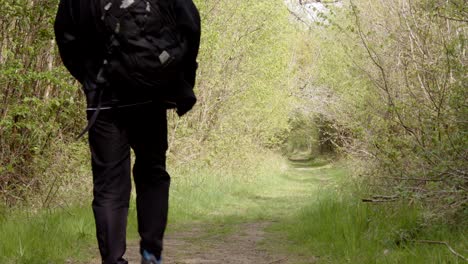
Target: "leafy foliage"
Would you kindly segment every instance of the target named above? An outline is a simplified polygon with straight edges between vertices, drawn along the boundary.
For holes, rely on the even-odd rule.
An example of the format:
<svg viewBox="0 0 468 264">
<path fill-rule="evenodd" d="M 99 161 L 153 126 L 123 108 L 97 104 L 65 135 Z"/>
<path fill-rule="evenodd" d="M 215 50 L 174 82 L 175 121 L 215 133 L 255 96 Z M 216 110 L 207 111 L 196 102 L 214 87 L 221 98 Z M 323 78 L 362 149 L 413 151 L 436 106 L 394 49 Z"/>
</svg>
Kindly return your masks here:
<svg viewBox="0 0 468 264">
<path fill-rule="evenodd" d="M 16 1 L 1 1 L 0 20 L 1 47 L 0 66 L 0 192 L 7 203 L 25 199 L 27 193 L 37 191 L 43 178 L 37 175 L 42 175 L 54 160 L 41 161 L 40 159 L 48 156 L 52 145 L 58 142 L 69 140 L 76 127 L 82 126 L 83 122 L 78 114 L 83 101 L 75 89 L 74 82 L 70 79 L 63 67 L 59 67 L 59 62 L 53 39 L 53 29 L 52 24 L 56 5 L 56 1 L 34 1 L 18 0 Z"/>
<path fill-rule="evenodd" d="M 343 8 L 337 10 L 328 17 L 331 24 L 313 28 L 310 40 L 318 44 L 312 49 L 318 58 L 314 63 L 314 80 L 309 90 L 320 92 L 327 91 L 332 101 L 326 108 L 327 118 L 335 123 L 341 136 L 345 152 L 366 162 L 367 183 L 378 186 L 374 191 L 391 195 L 395 194 L 410 201 L 423 200 L 438 217 L 463 213 L 467 205 L 467 134 L 466 118 L 467 114 L 466 99 L 466 21 L 460 18 L 467 13 L 461 1 L 432 1 L 426 0 L 393 2 L 383 1 L 353 0 Z"/>
<path fill-rule="evenodd" d="M 278 131 L 286 130 L 291 101 L 288 66 L 290 59 L 290 36 L 293 28 L 288 23 L 288 14 L 280 1 L 210 1 L 196 1 L 201 12 L 203 27 L 202 45 L 199 60 L 200 66 L 197 85 L 198 105 L 188 116 L 180 119 L 170 112 L 170 160 L 176 167 L 185 166 L 194 170 L 206 166 L 228 172 L 234 168 L 252 170 L 258 167 L 259 153 L 264 153 L 266 148 L 277 148 L 281 142 Z M 80 164 L 87 155 L 85 144 L 75 143 L 74 135 L 85 125 L 84 99 L 76 82 L 72 80 L 60 62 L 53 38 L 53 23 L 57 2 L 52 0 L 40 1 L 23 0 L 1 1 L 0 20 L 1 43 L 0 94 L 0 196 L 5 199 L 6 204 L 14 204 L 36 194 L 46 197 L 42 199 L 45 206 L 50 205 L 49 190 L 60 190 L 63 183 L 74 184 L 63 177 L 70 177 L 70 166 L 87 167 L 88 163 Z M 77 187 L 81 185 L 81 175 L 74 180 Z M 73 173 L 82 173 L 80 168 Z"/>
<path fill-rule="evenodd" d="M 292 77 L 288 67 L 291 60 L 291 45 L 292 27 L 288 22 L 288 14 L 280 1 L 257 1 L 197 1 L 201 11 L 202 23 L 205 27 L 202 36 L 202 45 L 199 58 L 200 64 L 197 88 L 198 104 L 188 117 L 181 120 L 172 118 L 170 134 L 172 138 L 170 156 L 174 162 L 189 163 L 193 166 L 203 166 L 208 165 L 228 171 L 244 167 L 255 166 L 259 153 L 265 152 L 265 147 L 278 148 L 282 141 L 279 133 L 288 127 L 288 118 L 293 98 L 290 94 L 291 87 L 289 81 Z"/>
</svg>

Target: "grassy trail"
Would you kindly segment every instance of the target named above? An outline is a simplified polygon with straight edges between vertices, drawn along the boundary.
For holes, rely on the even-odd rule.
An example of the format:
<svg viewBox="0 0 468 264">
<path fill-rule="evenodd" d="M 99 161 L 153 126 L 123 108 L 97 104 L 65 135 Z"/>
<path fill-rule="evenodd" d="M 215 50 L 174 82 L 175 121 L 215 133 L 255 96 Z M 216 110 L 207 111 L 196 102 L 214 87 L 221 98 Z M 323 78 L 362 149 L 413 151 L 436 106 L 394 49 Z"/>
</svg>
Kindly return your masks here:
<svg viewBox="0 0 468 264">
<path fill-rule="evenodd" d="M 433 227 L 421 225 L 421 215 L 417 207 L 409 207 L 403 203 L 372 205 L 362 203 L 358 194 L 349 191 L 356 187 L 344 183 L 348 171 L 338 166 L 295 163 L 273 173 L 269 169 L 257 172 L 258 178 L 224 177 L 210 171 L 193 174 L 191 178 L 174 176 L 171 195 L 169 223 L 164 254 L 166 264 L 202 264 L 206 263 L 247 264 L 268 264 L 281 263 L 294 264 L 319 263 L 466 263 L 463 259 L 453 255 L 444 245 L 412 243 L 419 240 L 445 241 L 455 250 L 464 256 L 468 255 L 468 231 L 466 226 L 458 228 L 445 224 Z M 0 214 L 0 263 L 10 264 L 37 263 L 99 264 L 92 210 L 87 206 L 71 207 L 32 214 L 21 211 Z M 137 230 L 134 201 L 132 202 L 129 216 L 127 257 L 131 264 L 139 263 Z M 180 172 L 173 175 L 185 175 Z"/>
<path fill-rule="evenodd" d="M 271 175 L 269 184 L 254 191 L 234 193 L 234 197 L 221 208 L 212 212 L 205 219 L 193 222 L 169 224 L 169 231 L 166 240 L 165 263 L 171 264 L 208 263 L 246 264 L 255 263 L 263 264 L 276 263 L 312 263 L 316 260 L 311 256 L 292 255 L 284 250 L 289 242 L 279 234 L 269 231 L 271 226 L 282 221 L 289 216 L 295 214 L 317 196 L 319 188 L 331 184 L 335 175 L 340 172 L 329 166 L 321 167 L 290 167 L 280 175 Z M 130 242 L 126 258 L 132 263 L 139 263 L 138 242 Z M 91 262 L 97 264 L 98 260 Z"/>
<path fill-rule="evenodd" d="M 246 188 L 245 183 L 231 193 L 215 194 L 226 199 L 210 208 L 196 221 L 174 221 L 170 223 L 164 255 L 167 264 L 194 264 L 212 263 L 241 264 L 262 264 L 285 263 L 290 264 L 325 263 L 466 263 L 463 259 L 454 255 L 444 246 L 410 242 L 421 240 L 446 241 L 459 252 L 466 256 L 467 245 L 466 228 L 455 230 L 446 225 L 431 227 L 421 226 L 421 215 L 416 207 L 409 207 L 404 204 L 372 205 L 363 203 L 349 191 L 356 187 L 343 183 L 347 172 L 343 167 L 327 165 L 315 166 L 304 163 L 295 163 L 285 168 L 282 173 L 269 175 L 264 184 Z M 133 242 L 129 248 L 128 258 L 132 264 L 139 262 L 137 242 Z M 176 206 L 175 212 L 171 212 L 176 220 L 182 218 Z"/>
</svg>

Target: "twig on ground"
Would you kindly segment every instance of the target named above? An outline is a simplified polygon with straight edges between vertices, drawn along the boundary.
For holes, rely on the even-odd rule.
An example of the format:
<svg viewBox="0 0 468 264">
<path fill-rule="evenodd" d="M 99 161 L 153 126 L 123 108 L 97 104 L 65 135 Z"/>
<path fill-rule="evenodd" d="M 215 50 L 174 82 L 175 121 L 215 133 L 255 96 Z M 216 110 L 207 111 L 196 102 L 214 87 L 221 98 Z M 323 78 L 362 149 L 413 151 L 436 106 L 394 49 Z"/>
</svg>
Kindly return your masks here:
<svg viewBox="0 0 468 264">
<path fill-rule="evenodd" d="M 387 199 L 383 200 L 369 199 L 362 199 L 362 202 L 371 203 L 381 203 L 390 202 L 394 202 L 398 199 Z"/>
<path fill-rule="evenodd" d="M 448 248 L 451 253 L 462 259 L 466 261 L 468 261 L 468 259 L 462 255 L 456 252 L 448 243 L 444 241 L 440 241 L 424 240 L 409 240 L 412 242 L 420 243 L 437 244 L 444 245 Z"/>
<path fill-rule="evenodd" d="M 272 262 L 268 263 L 269 264 L 279 263 L 283 261 L 287 260 L 287 258 L 283 258 L 283 259 L 276 260 Z"/>
<path fill-rule="evenodd" d="M 418 178 L 414 178 L 396 177 L 379 177 L 377 178 L 388 179 L 400 180 L 415 181 L 419 181 L 432 182 L 436 182 L 445 181 L 442 179 L 436 179 Z"/>
<path fill-rule="evenodd" d="M 373 198 L 364 198 L 363 197 L 362 202 L 375 203 L 393 202 L 397 200 L 398 200 L 399 196 L 397 195 L 386 196 L 384 195 L 375 195 L 371 197 Z"/>
</svg>

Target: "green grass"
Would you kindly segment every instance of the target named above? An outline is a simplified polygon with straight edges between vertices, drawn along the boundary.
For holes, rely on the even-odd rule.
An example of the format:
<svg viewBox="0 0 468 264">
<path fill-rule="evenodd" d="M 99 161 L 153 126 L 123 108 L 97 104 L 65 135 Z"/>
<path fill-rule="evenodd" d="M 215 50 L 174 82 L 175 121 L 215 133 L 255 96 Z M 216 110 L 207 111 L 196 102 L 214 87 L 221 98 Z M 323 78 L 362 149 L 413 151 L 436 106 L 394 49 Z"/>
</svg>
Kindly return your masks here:
<svg viewBox="0 0 468 264">
<path fill-rule="evenodd" d="M 446 246 L 413 242 L 420 240 L 446 241 L 456 250 L 466 256 L 468 241 L 467 236 L 468 230 L 466 226 L 457 228 L 444 225 L 424 226 L 422 218 L 422 211 L 417 207 L 404 204 L 372 204 L 362 203 L 357 195 L 348 191 L 344 193 L 327 187 L 318 195 L 316 202 L 312 201 L 297 214 L 271 227 L 271 231 L 285 233 L 292 242 L 288 249 L 294 252 L 318 257 L 318 263 L 467 263 L 449 252 Z"/>
<path fill-rule="evenodd" d="M 98 252 L 96 242 L 94 220 L 91 205 L 91 192 L 85 199 L 89 200 L 88 206 L 62 208 L 51 211 L 42 211 L 38 213 L 26 213 L 19 208 L 12 210 L 3 210 L 0 214 L 0 263 L 32 263 L 36 264 L 45 263 L 64 263 L 68 260 L 88 262 L 86 261 L 97 257 Z M 174 179 L 171 192 L 169 223 L 169 232 L 175 229 L 183 229 L 186 225 L 199 222 L 214 221 L 220 222 L 225 218 L 232 222 L 239 219 L 236 215 L 242 214 L 245 207 L 248 203 L 248 199 L 239 199 L 250 189 L 237 180 L 230 180 L 215 173 L 210 174 L 207 170 L 204 175 L 190 175 L 192 178 L 190 182 L 185 182 Z M 133 194 L 129 212 L 127 238 L 129 242 L 138 239 L 135 202 Z M 224 233 L 231 232 L 227 226 L 225 231 L 218 228 L 212 230 L 213 232 Z M 198 180 L 204 180 L 200 186 Z M 241 200 L 240 206 L 236 204 Z"/>
<path fill-rule="evenodd" d="M 74 208 L 67 210 L 45 211 L 33 215 L 22 212 L 18 209 L 14 211 L 10 211 L 8 216 L 3 215 L 0 221 L 0 263 L 64 263 L 70 257 L 77 259 L 89 259 L 91 253 L 88 246 L 95 241 L 95 235 L 94 222 L 91 210 L 88 208 Z"/>
<path fill-rule="evenodd" d="M 285 166 L 285 161 L 281 158 L 274 156 L 262 166 L 259 170 L 248 172 L 232 172 L 203 170 L 194 175 L 190 175 L 191 181 L 181 178 L 175 178 L 173 181 L 173 186 L 170 203 L 170 212 L 169 216 L 170 222 L 169 228 L 183 227 L 187 224 L 193 224 L 194 222 L 231 224 L 268 218 L 272 211 L 272 206 L 268 205 L 274 202 L 282 203 L 281 193 L 275 193 L 275 188 L 281 184 L 287 186 L 288 179 L 278 176 L 282 174 L 280 166 Z M 187 174 L 182 177 L 189 177 Z"/>
<path fill-rule="evenodd" d="M 171 189 L 169 221 L 168 232 L 184 228 L 188 225 L 196 223 L 232 223 L 241 222 L 247 219 L 256 219 L 265 215 L 257 201 L 256 195 L 261 193 L 260 189 L 276 185 L 279 177 L 271 178 L 271 174 L 279 174 L 279 167 L 284 161 L 273 154 L 263 165 L 250 170 L 246 167 L 233 172 L 218 171 L 208 168 L 180 170 L 170 171 L 173 178 Z M 85 263 L 98 256 L 95 234 L 94 220 L 91 207 L 91 191 L 79 202 L 86 206 L 72 206 L 48 211 L 44 210 L 30 214 L 31 208 L 4 209 L 0 210 L 0 263 L 64 263 L 68 260 Z M 129 242 L 138 239 L 135 203 L 133 194 L 129 212 L 127 238 Z M 230 225 L 214 227 L 211 232 L 228 234 L 233 231 Z"/>
<path fill-rule="evenodd" d="M 429 240 L 446 241 L 459 253 L 467 255 L 467 227 L 452 228 L 448 225 L 432 226 L 422 226 L 422 210 L 402 204 L 370 204 L 362 203 L 354 185 L 345 180 L 349 174 L 343 166 L 309 161 L 302 164 L 296 163 L 288 168 L 281 159 L 272 156 L 254 170 L 218 171 L 207 168 L 173 171 L 168 232 L 189 228 L 194 225 L 210 226 L 205 235 L 227 235 L 236 231 L 236 224 L 260 221 L 274 222 L 268 230 L 275 236 L 279 234 L 287 237 L 290 242 L 286 250 L 303 255 L 318 257 L 318 263 L 465 263 L 448 251 L 445 246 L 410 242 L 414 240 Z M 98 256 L 95 236 L 94 221 L 90 203 L 84 202 L 90 206 L 65 208 L 29 214 L 19 209 L 0 211 L 0 263 L 64 263 L 68 260 L 86 262 Z M 129 211 L 128 241 L 136 240 L 138 236 L 134 200 Z M 265 241 L 264 247 L 276 250 L 283 250 L 284 245 L 270 245 Z M 202 243 L 203 237 L 194 238 L 193 243 Z M 91 200 L 90 194 L 82 200 Z"/>
</svg>

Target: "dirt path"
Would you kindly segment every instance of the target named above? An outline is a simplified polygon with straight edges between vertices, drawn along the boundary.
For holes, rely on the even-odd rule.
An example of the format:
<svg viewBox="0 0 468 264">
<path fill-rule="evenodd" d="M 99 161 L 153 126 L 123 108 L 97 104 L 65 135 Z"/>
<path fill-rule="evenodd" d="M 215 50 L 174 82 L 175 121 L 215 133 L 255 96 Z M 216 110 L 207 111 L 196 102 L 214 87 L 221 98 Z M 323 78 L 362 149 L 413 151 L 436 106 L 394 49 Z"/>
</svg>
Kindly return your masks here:
<svg viewBox="0 0 468 264">
<path fill-rule="evenodd" d="M 171 234 L 167 236 L 165 243 L 166 250 L 163 255 L 166 264 L 203 264 L 207 263 L 226 264 L 265 264 L 288 263 L 297 263 L 291 257 L 265 249 L 265 244 L 276 243 L 284 243 L 279 238 L 272 241 L 270 236 L 267 237 L 264 229 L 272 223 L 267 222 L 259 222 L 255 223 L 248 223 L 236 225 L 232 233 L 227 235 L 207 234 L 203 227 L 196 227 L 189 231 Z M 138 245 L 130 245 L 128 251 L 127 258 L 130 264 L 138 264 L 140 260 L 138 253 Z M 314 263 L 312 262 L 307 262 L 301 261 L 301 263 Z M 266 239 L 270 240 L 267 243 Z"/>
<path fill-rule="evenodd" d="M 273 189 L 261 194 L 254 195 L 250 198 L 256 205 L 256 209 L 250 208 L 249 210 L 259 210 L 263 212 L 262 220 L 218 221 L 214 223 L 193 223 L 177 230 L 184 230 L 168 232 L 165 238 L 165 249 L 163 256 L 164 264 L 267 264 L 298 264 L 315 263 L 317 259 L 308 257 L 294 255 L 286 252 L 285 248 L 289 242 L 284 238 L 276 234 L 266 231 L 269 226 L 295 212 L 310 201 L 313 190 L 328 183 L 329 177 L 322 175 L 322 170 L 327 170 L 329 165 L 317 168 L 293 168 L 286 174 L 281 177 L 283 181 Z M 125 258 L 132 264 L 140 264 L 139 246 L 137 241 L 129 242 Z M 98 264 L 100 260 L 96 260 L 89 264 Z"/>
</svg>

